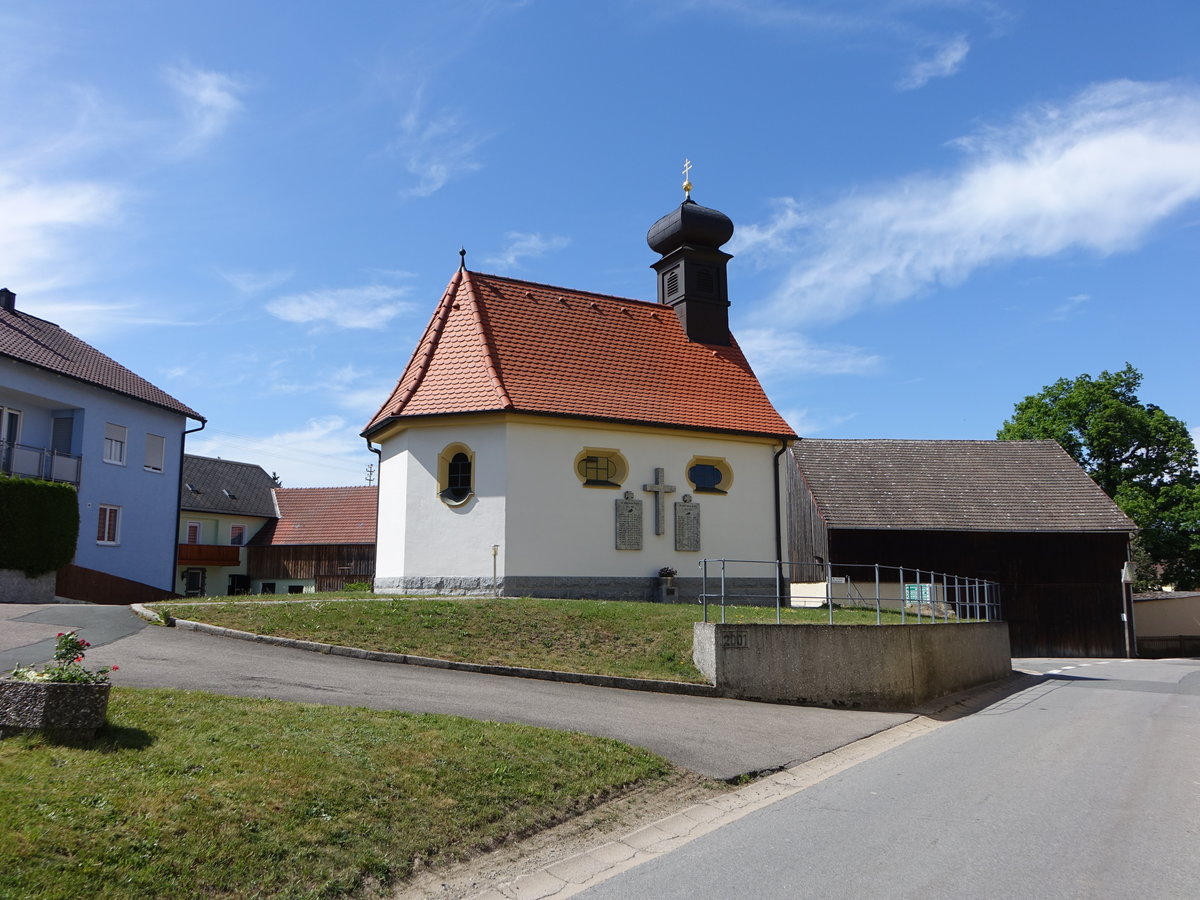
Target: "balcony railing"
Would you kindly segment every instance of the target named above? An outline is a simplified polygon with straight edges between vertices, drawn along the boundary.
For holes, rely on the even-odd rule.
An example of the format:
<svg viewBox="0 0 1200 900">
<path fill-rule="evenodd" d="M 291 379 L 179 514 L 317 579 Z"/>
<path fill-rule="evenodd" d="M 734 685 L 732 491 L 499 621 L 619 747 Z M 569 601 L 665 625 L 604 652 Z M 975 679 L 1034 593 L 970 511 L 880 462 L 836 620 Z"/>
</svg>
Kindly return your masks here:
<svg viewBox="0 0 1200 900">
<path fill-rule="evenodd" d="M 81 457 L 33 446 L 7 441 L 0 441 L 0 471 L 6 474 L 52 481 L 64 482 L 78 485 L 80 481 Z"/>
<path fill-rule="evenodd" d="M 177 562 L 179 566 L 238 566 L 241 559 L 240 554 L 241 546 L 232 545 L 190 544 L 184 543 L 178 545 Z"/>
</svg>

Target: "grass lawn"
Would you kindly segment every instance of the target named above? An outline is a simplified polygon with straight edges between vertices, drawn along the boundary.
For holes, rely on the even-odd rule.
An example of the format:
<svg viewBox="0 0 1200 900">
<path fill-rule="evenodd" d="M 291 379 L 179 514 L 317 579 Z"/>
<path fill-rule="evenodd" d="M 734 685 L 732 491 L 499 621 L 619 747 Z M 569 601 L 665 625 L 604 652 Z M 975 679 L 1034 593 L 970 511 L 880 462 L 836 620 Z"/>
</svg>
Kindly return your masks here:
<svg viewBox="0 0 1200 900">
<path fill-rule="evenodd" d="M 703 683 L 704 679 L 692 663 L 692 625 L 704 615 L 699 604 L 678 604 L 501 598 L 406 599 L 322 602 L 345 594 L 305 596 L 305 602 L 272 604 L 246 603 L 262 597 L 217 598 L 210 604 L 195 606 L 166 603 L 154 606 L 173 616 L 258 633 L 382 651 L 485 664 L 519 666 L 608 675 Z M 774 608 L 726 607 L 726 622 L 775 622 Z M 783 622 L 827 624 L 828 609 L 784 609 Z M 875 624 L 875 610 L 835 609 L 835 624 Z M 900 623 L 899 613 L 884 613 L 884 624 Z M 720 621 L 720 608 L 710 607 L 710 621 Z"/>
<path fill-rule="evenodd" d="M 606 739 L 522 726 L 481 722 L 459 718 L 226 697 L 193 692 L 113 688 L 107 725 L 94 740 L 63 742 L 32 734 L 0 739 L 0 898 L 331 897 L 368 892 L 409 875 L 417 858 L 430 861 L 456 857 L 534 831 L 636 783 L 673 778 L 670 764 L 649 752 Z"/>
</svg>

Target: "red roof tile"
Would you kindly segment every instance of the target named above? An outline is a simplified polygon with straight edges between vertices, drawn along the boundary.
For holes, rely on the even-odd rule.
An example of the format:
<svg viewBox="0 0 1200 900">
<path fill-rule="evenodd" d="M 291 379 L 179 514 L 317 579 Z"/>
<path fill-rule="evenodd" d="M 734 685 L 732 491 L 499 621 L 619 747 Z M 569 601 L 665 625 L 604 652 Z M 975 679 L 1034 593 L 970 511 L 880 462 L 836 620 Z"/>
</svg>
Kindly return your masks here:
<svg viewBox="0 0 1200 900">
<path fill-rule="evenodd" d="M 198 421 L 205 421 L 203 416 L 83 341 L 53 323 L 22 312 L 0 307 L 0 355 L 61 375 L 175 412 Z"/>
<path fill-rule="evenodd" d="M 726 347 L 690 342 L 673 310 L 663 305 L 560 288 L 460 270 L 452 279 L 394 391 L 363 432 L 369 435 L 394 421 L 423 416 L 500 411 L 589 418 L 672 427 L 794 438 L 793 431 L 774 409 L 735 342 Z"/>
<path fill-rule="evenodd" d="M 374 544 L 376 539 L 376 512 L 378 489 L 375 485 L 321 488 L 276 488 L 274 492 L 279 511 L 279 520 L 267 523 L 249 542 L 249 546 L 263 546 L 345 544 Z"/>
</svg>

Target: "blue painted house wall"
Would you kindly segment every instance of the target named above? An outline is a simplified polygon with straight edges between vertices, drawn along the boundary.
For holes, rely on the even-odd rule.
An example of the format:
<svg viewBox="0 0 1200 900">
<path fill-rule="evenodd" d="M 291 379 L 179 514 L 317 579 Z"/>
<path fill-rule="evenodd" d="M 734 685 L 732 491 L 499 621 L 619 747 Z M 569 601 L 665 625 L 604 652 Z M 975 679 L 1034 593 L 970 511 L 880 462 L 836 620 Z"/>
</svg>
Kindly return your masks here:
<svg viewBox="0 0 1200 900">
<path fill-rule="evenodd" d="M 69 454 L 79 457 L 78 484 L 81 522 L 75 564 L 167 590 L 173 590 L 181 455 L 186 418 L 178 413 L 9 359 L 0 358 L 0 406 L 21 411 L 21 426 L 17 443 L 25 447 L 51 449 L 55 417 L 73 419 Z M 119 535 L 115 545 L 96 541 L 101 505 L 119 507 Z M 126 428 L 125 464 L 104 461 L 107 423 Z M 161 472 L 146 469 L 146 434 L 161 436 L 164 440 Z"/>
</svg>

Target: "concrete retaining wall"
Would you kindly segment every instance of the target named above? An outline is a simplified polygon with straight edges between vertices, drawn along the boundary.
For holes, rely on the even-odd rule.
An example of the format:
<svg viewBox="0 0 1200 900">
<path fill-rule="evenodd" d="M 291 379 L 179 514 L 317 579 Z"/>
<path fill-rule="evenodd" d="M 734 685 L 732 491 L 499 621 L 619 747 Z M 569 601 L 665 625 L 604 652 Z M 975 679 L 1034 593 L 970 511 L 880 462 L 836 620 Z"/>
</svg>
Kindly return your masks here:
<svg viewBox="0 0 1200 900">
<path fill-rule="evenodd" d="M 736 698 L 826 706 L 882 710 L 909 709 L 936 698 L 1005 677 L 1012 671 L 1007 623 L 952 624 L 891 626 L 747 625 L 696 623 L 694 627 L 694 664 L 723 695 Z"/>
<path fill-rule="evenodd" d="M 55 602 L 56 574 L 52 572 L 33 578 L 26 577 L 21 571 L 0 569 L 0 603 L 19 603 L 42 604 Z"/>
</svg>

